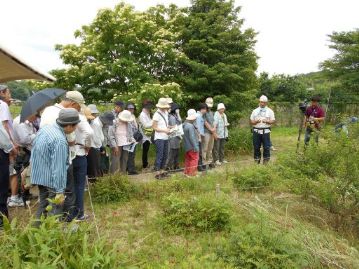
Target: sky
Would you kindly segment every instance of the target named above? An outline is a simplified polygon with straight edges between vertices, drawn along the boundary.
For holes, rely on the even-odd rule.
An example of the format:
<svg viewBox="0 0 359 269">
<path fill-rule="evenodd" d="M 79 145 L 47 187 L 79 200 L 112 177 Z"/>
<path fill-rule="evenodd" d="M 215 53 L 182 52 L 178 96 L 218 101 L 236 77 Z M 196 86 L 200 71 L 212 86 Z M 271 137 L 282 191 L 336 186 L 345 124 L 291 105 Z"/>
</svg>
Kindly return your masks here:
<svg viewBox="0 0 359 269">
<path fill-rule="evenodd" d="M 236 0 L 236 6 L 242 6 L 241 17 L 245 19 L 244 28 L 253 28 L 258 34 L 257 38 L 256 51 L 260 58 L 258 72 L 266 71 L 272 74 L 277 73 L 296 74 L 317 71 L 320 62 L 334 55 L 334 51 L 328 48 L 329 40 L 328 35 L 334 31 L 349 31 L 359 27 L 359 0 Z M 40 70 L 46 72 L 63 66 L 62 62 L 54 48 L 55 44 L 78 43 L 73 34 L 75 30 L 92 21 L 100 8 L 111 8 L 121 1 L 118 0 L 1 0 L 0 5 L 1 16 L 0 31 L 0 46 L 9 49 L 28 63 Z M 190 0 L 125 0 L 129 4 L 134 5 L 137 10 L 144 10 L 159 3 L 164 4 L 174 3 L 180 6 L 189 6 Z"/>
</svg>

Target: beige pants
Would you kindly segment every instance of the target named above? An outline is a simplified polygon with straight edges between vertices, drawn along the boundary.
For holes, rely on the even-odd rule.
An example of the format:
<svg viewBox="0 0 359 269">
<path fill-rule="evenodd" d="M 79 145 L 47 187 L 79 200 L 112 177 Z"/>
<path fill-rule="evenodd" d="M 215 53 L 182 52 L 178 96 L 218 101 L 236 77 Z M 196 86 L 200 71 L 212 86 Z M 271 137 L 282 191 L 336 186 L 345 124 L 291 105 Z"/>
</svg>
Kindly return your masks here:
<svg viewBox="0 0 359 269">
<path fill-rule="evenodd" d="M 204 164 L 208 163 L 212 163 L 213 159 L 212 158 L 212 154 L 214 143 L 214 138 L 212 134 L 210 134 L 206 133 L 202 140 L 202 159 Z"/>
<path fill-rule="evenodd" d="M 112 174 L 119 173 L 126 174 L 128 157 L 128 151 L 124 150 L 123 149 L 122 145 L 120 148 L 119 146 L 119 155 L 115 156 L 111 148 L 111 156 L 110 173 Z"/>
</svg>

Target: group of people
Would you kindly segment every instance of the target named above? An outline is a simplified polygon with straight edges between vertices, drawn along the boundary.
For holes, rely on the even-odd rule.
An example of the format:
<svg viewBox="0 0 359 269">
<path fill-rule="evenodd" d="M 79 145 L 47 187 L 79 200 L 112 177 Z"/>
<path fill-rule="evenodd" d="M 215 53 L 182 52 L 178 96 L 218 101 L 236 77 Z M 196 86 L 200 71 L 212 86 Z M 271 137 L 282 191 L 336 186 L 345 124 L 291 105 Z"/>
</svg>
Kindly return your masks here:
<svg viewBox="0 0 359 269">
<path fill-rule="evenodd" d="M 229 137 L 228 128 L 229 124 L 224 103 L 217 104 L 215 112 L 213 98 L 209 97 L 195 109 L 189 109 L 182 120 L 180 108 L 171 98 L 160 98 L 156 104 L 149 100 L 143 100 L 142 109 L 138 116 L 135 104 L 115 101 L 113 110 L 101 114 L 94 103 L 86 106 L 84 96 L 79 91 L 67 91 L 60 103 L 49 106 L 21 122 L 19 116 L 13 120 L 9 108 L 11 101 L 11 93 L 7 85 L 0 85 L 0 208 L 1 216 L 8 216 L 8 207 L 24 206 L 24 201 L 31 198 L 29 191 L 30 186 L 34 185 L 38 186 L 39 202 L 36 218 L 39 225 L 41 216 L 50 214 L 61 215 L 63 221 L 82 221 L 87 219 L 84 208 L 84 194 L 87 182 L 108 174 L 121 173 L 131 175 L 138 174 L 135 163 L 137 147 L 142 147 L 142 169 L 153 169 L 156 179 L 165 179 L 171 172 L 182 171 L 180 164 L 181 145 L 184 149 L 184 176 L 195 177 L 198 171 L 204 171 L 226 163 L 225 156 L 225 144 Z M 269 163 L 271 142 L 270 137 L 271 127 L 275 122 L 274 112 L 268 107 L 268 98 L 262 95 L 259 100 L 259 107 L 254 109 L 250 117 L 253 135 L 254 158 L 257 163 Z M 308 108 L 308 121 L 314 121 L 314 127 L 319 125 L 322 120 L 322 111 L 314 105 Z M 156 155 L 154 166 L 150 165 L 148 156 L 151 146 L 155 148 Z M 0 227 L 2 224 L 2 217 L 0 217 Z"/>
</svg>

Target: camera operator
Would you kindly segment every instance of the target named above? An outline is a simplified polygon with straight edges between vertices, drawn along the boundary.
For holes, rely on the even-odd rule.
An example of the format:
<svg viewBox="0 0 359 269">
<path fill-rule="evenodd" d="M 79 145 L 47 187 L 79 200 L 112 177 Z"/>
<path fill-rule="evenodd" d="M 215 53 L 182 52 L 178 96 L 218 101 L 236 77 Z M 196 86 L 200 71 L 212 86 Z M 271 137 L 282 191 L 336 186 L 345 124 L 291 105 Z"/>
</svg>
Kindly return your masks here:
<svg viewBox="0 0 359 269">
<path fill-rule="evenodd" d="M 305 144 L 306 145 L 308 145 L 311 138 L 312 133 L 314 132 L 315 134 L 315 140 L 317 144 L 319 140 L 319 132 L 321 128 L 321 124 L 324 122 L 325 118 L 325 112 L 323 108 L 319 106 L 320 98 L 319 96 L 313 96 L 311 100 L 311 105 L 307 108 L 305 112 L 306 121 L 305 128 L 306 126 L 305 140 L 304 138 Z"/>
</svg>

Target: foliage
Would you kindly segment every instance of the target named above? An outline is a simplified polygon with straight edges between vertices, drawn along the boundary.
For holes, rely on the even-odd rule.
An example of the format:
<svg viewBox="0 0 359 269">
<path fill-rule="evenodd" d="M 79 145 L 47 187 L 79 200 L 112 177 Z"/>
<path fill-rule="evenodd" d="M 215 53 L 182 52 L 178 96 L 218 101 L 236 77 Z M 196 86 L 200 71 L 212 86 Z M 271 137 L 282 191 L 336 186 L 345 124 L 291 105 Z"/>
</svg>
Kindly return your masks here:
<svg viewBox="0 0 359 269">
<path fill-rule="evenodd" d="M 114 94 L 112 101 L 118 100 L 122 100 L 127 102 L 127 101 L 135 103 L 138 108 L 141 107 L 144 100 L 149 100 L 156 104 L 159 98 L 164 97 L 171 97 L 175 102 L 179 104 L 183 104 L 185 99 L 189 97 L 185 97 L 179 85 L 176 83 L 157 84 L 144 83 L 138 91 L 134 91 L 125 95 L 119 94 Z"/>
<path fill-rule="evenodd" d="M 249 167 L 245 169 L 238 173 L 232 173 L 231 178 L 234 184 L 239 190 L 244 191 L 259 191 L 268 186 L 272 183 L 275 173 L 272 167 L 268 166 L 262 166 L 258 165 L 258 166 Z"/>
<path fill-rule="evenodd" d="M 246 225 L 236 232 L 231 235 L 229 239 L 218 248 L 217 253 L 218 257 L 224 260 L 238 268 L 274 268 L 304 268 L 308 265 L 306 261 L 307 255 L 302 249 L 295 239 L 285 232 L 276 229 L 272 227 L 263 220 L 261 223 L 251 224 Z"/>
<path fill-rule="evenodd" d="M 252 138 L 252 133 L 251 133 L 249 128 L 233 128 L 229 129 L 229 139 L 225 147 L 226 147 L 226 151 L 232 154 L 244 153 L 248 153 L 247 154 L 251 152 L 253 147 Z"/>
<path fill-rule="evenodd" d="M 331 43 L 330 48 L 336 50 L 336 53 L 333 58 L 325 61 L 321 64 L 322 69 L 325 73 L 330 79 L 334 79 L 338 81 L 347 94 L 349 94 L 358 101 L 359 83 L 359 29 L 357 29 L 347 32 L 334 32 L 330 35 L 329 35 Z"/>
<path fill-rule="evenodd" d="M 56 46 L 64 63 L 71 67 L 65 69 L 55 70 L 51 73 L 57 77 L 57 84 L 66 88 L 79 87 L 87 97 L 99 100 L 106 100 L 111 99 L 114 93 L 128 93 L 139 88 L 144 82 L 172 80 L 177 60 L 181 53 L 175 48 L 176 32 L 171 30 L 173 20 L 180 15 L 175 5 L 168 8 L 161 6 L 154 7 L 145 12 L 138 12 L 131 6 L 121 3 L 113 9 L 104 9 L 100 11 L 92 23 L 75 32 L 75 36 L 82 41 L 79 45 L 70 44 Z"/>
<path fill-rule="evenodd" d="M 0 247 L 1 251 L 0 268 L 92 268 L 115 268 L 117 262 L 114 250 L 106 246 L 103 241 L 98 240 L 94 240 L 89 237 L 90 228 L 86 226 L 73 224 L 69 224 L 64 227 L 53 217 L 48 217 L 47 219 L 43 219 L 40 228 L 35 228 L 31 226 L 31 221 L 25 228 L 18 226 L 15 219 L 12 223 L 5 223 L 3 233 L 0 238 Z"/>
<path fill-rule="evenodd" d="M 269 74 L 264 72 L 260 74 L 259 81 L 259 94 L 268 96 L 271 101 L 276 101 L 289 102 L 294 103 L 305 98 L 307 94 L 305 85 L 298 76 L 293 76 L 281 74 L 275 75 L 269 78 Z"/>
<path fill-rule="evenodd" d="M 183 230 L 186 231 L 197 231 L 201 232 L 220 231 L 230 227 L 231 209 L 230 204 L 225 197 L 219 196 L 215 196 L 212 194 L 207 194 L 190 197 L 182 197 L 176 194 L 170 194 L 169 196 L 163 199 L 162 206 L 162 222 L 165 229 L 169 231 L 178 232 Z"/>
<path fill-rule="evenodd" d="M 11 91 L 12 98 L 24 101 L 29 97 L 32 91 L 32 89 L 31 87 L 27 81 L 10 81 L 12 82 L 8 82 L 7 85 Z"/>
<path fill-rule="evenodd" d="M 129 181 L 127 177 L 119 175 L 113 175 L 105 177 L 100 179 L 95 183 L 91 189 L 93 201 L 99 203 L 119 202 L 123 202 L 127 201 L 138 193 L 138 188 L 133 182 Z"/>
</svg>

